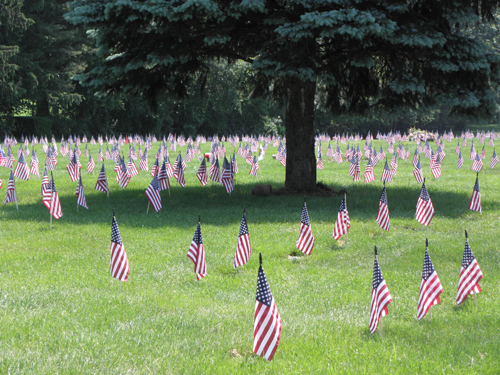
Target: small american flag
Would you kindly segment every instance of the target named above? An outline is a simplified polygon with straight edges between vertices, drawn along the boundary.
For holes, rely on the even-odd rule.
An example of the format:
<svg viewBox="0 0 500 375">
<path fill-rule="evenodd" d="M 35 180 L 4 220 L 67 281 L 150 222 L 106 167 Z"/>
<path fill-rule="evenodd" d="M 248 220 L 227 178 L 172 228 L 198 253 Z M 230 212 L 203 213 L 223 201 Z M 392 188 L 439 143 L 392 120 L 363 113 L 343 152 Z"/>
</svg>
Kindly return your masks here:
<svg viewBox="0 0 500 375">
<path fill-rule="evenodd" d="M 221 176 L 219 162 L 217 157 L 215 160 L 216 161 L 211 164 L 209 172 L 209 179 L 213 181 L 220 184 L 221 182 Z"/>
<path fill-rule="evenodd" d="M 233 268 L 236 268 L 243 265 L 247 263 L 250 257 L 251 253 L 251 247 L 248 228 L 245 213 L 243 213 L 239 232 L 234 261 Z"/>
<path fill-rule="evenodd" d="M 95 163 L 92 157 L 91 153 L 89 153 L 89 159 L 87 169 L 87 173 L 89 174 L 93 173 L 93 171 L 95 167 Z"/>
<path fill-rule="evenodd" d="M 416 165 L 419 159 L 419 155 L 417 147 L 415 150 L 414 156 L 412 162 L 415 167 L 416 167 Z"/>
<path fill-rule="evenodd" d="M 498 164 L 499 160 L 499 159 L 494 149 L 492 156 L 491 162 L 490 164 L 490 168 L 492 169 Z"/>
<path fill-rule="evenodd" d="M 473 165 L 472 163 L 471 169 L 479 173 L 483 166 L 483 163 L 478 154 L 476 154 L 474 158 Z"/>
<path fill-rule="evenodd" d="M 251 167 L 249 174 L 255 177 L 257 177 L 257 172 L 260 168 L 257 160 L 257 156 L 255 155 L 252 162 Z"/>
<path fill-rule="evenodd" d="M 196 275 L 197 280 L 201 279 L 207 275 L 207 268 L 205 258 L 205 251 L 202 239 L 201 229 L 200 227 L 200 223 L 199 221 L 197 227 L 187 255 L 188 259 L 189 258 L 193 261 L 194 265 L 194 271 Z"/>
<path fill-rule="evenodd" d="M 233 164 L 228 162 L 225 156 L 224 155 L 223 170 L 221 179 L 221 183 L 225 188 L 226 192 L 230 194 L 234 189 L 234 175 L 232 165 Z"/>
<path fill-rule="evenodd" d="M 392 158 L 390 163 L 391 167 L 391 171 L 392 175 L 396 176 L 397 166 L 398 168 L 397 155 L 395 151 Z"/>
<path fill-rule="evenodd" d="M 62 215 L 62 211 L 58 195 L 54 181 L 53 176 L 51 176 L 51 180 L 47 186 L 43 200 L 45 205 L 49 210 L 50 214 L 56 219 L 60 218 Z"/>
<path fill-rule="evenodd" d="M 423 183 L 423 175 L 421 166 L 420 162 L 420 158 L 419 158 L 415 167 L 413 171 L 414 176 L 418 184 L 419 183 Z"/>
<path fill-rule="evenodd" d="M 428 246 L 425 251 L 422 275 L 417 312 L 417 318 L 418 320 L 422 319 L 433 305 L 441 303 L 439 297 L 443 290 L 440 280 L 434 268 L 428 252 Z"/>
<path fill-rule="evenodd" d="M 343 235 L 348 233 L 350 226 L 350 220 L 348 212 L 346 206 L 345 194 L 341 202 L 340 207 L 337 218 L 334 228 L 332 237 L 337 240 Z"/>
<path fill-rule="evenodd" d="M 156 213 L 157 212 L 162 208 L 162 204 L 160 194 L 160 188 L 157 175 L 155 175 L 147 189 L 145 190 L 145 194 L 153 207 Z"/>
<path fill-rule="evenodd" d="M 84 208 L 88 209 L 85 198 L 81 175 L 80 175 L 76 190 L 77 200 L 77 205 L 83 206 Z"/>
<path fill-rule="evenodd" d="M 461 304 L 465 300 L 469 294 L 472 294 L 481 292 L 481 289 L 479 285 L 479 281 L 484 277 L 477 262 L 472 252 L 468 242 L 467 237 L 466 239 L 460 275 L 457 296 L 456 301 L 457 305 Z"/>
<path fill-rule="evenodd" d="M 364 172 L 364 179 L 365 183 L 373 182 L 375 179 L 373 168 L 371 160 L 371 156 L 368 160 L 368 162 L 366 168 Z"/>
<path fill-rule="evenodd" d="M 356 158 L 356 163 L 354 168 L 353 181 L 359 181 L 360 179 L 360 165 L 359 158 Z"/>
<path fill-rule="evenodd" d="M 159 160 L 157 156 L 155 160 L 155 161 L 151 170 L 150 174 L 153 176 L 157 174 L 159 169 Z"/>
<path fill-rule="evenodd" d="M 301 217 L 301 221 L 299 237 L 296 242 L 297 249 L 307 255 L 310 255 L 313 249 L 315 241 L 314 237 L 311 230 L 311 225 L 306 204 L 304 201 Z"/>
<path fill-rule="evenodd" d="M 425 181 L 424 180 L 419 197 L 417 203 L 415 216 L 417 221 L 426 226 L 429 225 L 434 215 L 434 208 L 431 200 L 425 185 Z"/>
<path fill-rule="evenodd" d="M 255 309 L 254 320 L 254 337 L 253 350 L 257 355 L 261 356 L 267 360 L 271 361 L 277 349 L 279 343 L 282 325 L 281 319 L 273 296 L 268 282 L 262 266 L 262 259 L 260 255 L 260 264 L 258 274 Z"/>
<path fill-rule="evenodd" d="M 375 246 L 375 255 L 373 275 L 372 284 L 372 291 L 370 313 L 370 317 L 369 326 L 371 334 L 372 334 L 377 330 L 379 323 L 380 318 L 385 316 L 388 312 L 387 305 L 393 301 L 386 283 L 379 266 L 377 259 L 377 250 Z"/>
<path fill-rule="evenodd" d="M 76 158 L 76 154 L 73 154 L 73 156 L 70 161 L 70 162 L 67 166 L 67 170 L 72 182 L 78 180 L 79 176 L 79 170 Z"/>
<path fill-rule="evenodd" d="M 104 161 L 99 175 L 95 186 L 95 190 L 99 191 L 104 192 L 109 196 L 109 192 L 106 175 Z"/>
<path fill-rule="evenodd" d="M 461 151 L 459 151 L 458 159 L 457 164 L 457 169 L 461 169 L 462 165 L 463 167 L 464 160 L 462 156 Z"/>
<path fill-rule="evenodd" d="M 164 161 L 161 168 L 160 167 L 159 171 L 157 175 L 157 178 L 159 186 L 159 190 L 161 191 L 165 190 L 170 189 L 170 184 L 168 175 L 166 167 L 166 162 Z"/>
<path fill-rule="evenodd" d="M 203 186 L 207 185 L 208 181 L 206 166 L 206 161 L 204 157 L 199 168 L 197 172 L 197 177 L 199 180 L 202 186 Z"/>
<path fill-rule="evenodd" d="M 392 183 L 392 175 L 393 175 L 389 167 L 387 160 L 386 160 L 381 179 L 381 181 L 385 182 Z"/>
<path fill-rule="evenodd" d="M 478 177 L 477 175 L 471 199 L 469 206 L 469 209 L 482 213 L 481 204 L 481 198 L 479 188 Z"/>
<path fill-rule="evenodd" d="M 14 171 L 14 176 L 20 179 L 27 181 L 29 180 L 30 171 L 28 166 L 25 160 L 24 155 L 22 152 L 19 158 L 18 162 Z"/>
<path fill-rule="evenodd" d="M 382 192 L 379 202 L 379 208 L 376 220 L 379 226 L 387 231 L 389 231 L 390 224 L 387 198 L 386 189 L 384 185 Z"/>
<path fill-rule="evenodd" d="M 15 185 L 13 172 L 11 169 L 7 189 L 6 196 L 4 201 L 4 205 L 11 202 L 17 202 L 16 190 Z"/>
<path fill-rule="evenodd" d="M 33 149 L 31 161 L 31 164 L 30 173 L 36 175 L 38 178 L 39 176 L 39 163 L 34 147 Z"/>
<path fill-rule="evenodd" d="M 316 164 L 317 169 L 323 170 L 324 168 L 321 154 L 319 154 L 317 160 L 317 166 Z"/>
<path fill-rule="evenodd" d="M 139 164 L 139 168 L 144 171 L 148 171 L 148 153 L 146 148 L 145 150 L 141 157 Z M 139 150 L 140 152 L 140 148 L 139 146 Z"/>
<path fill-rule="evenodd" d="M 110 268 L 110 272 L 112 277 L 125 282 L 127 281 L 129 273 L 129 265 L 127 257 L 125 250 L 116 220 L 115 215 L 113 215 L 112 224 L 110 250 L 111 248 Z"/>
</svg>

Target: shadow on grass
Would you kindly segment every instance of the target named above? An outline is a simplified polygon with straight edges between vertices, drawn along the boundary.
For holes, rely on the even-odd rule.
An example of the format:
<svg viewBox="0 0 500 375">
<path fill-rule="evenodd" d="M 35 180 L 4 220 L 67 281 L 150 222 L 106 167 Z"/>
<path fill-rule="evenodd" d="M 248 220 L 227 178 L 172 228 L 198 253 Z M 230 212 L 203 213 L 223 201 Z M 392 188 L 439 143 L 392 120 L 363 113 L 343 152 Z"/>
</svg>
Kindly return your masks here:
<svg viewBox="0 0 500 375">
<path fill-rule="evenodd" d="M 181 187 L 177 185 L 172 187 L 170 197 L 167 191 L 161 192 L 163 208 L 157 213 L 150 207 L 147 215 L 148 202 L 143 189 L 131 188 L 119 189 L 114 182 L 110 182 L 111 190 L 109 198 L 103 193 L 87 188 L 86 195 L 88 210 L 82 207 L 76 212 L 76 194 L 59 193 L 63 216 L 58 222 L 75 225 L 85 225 L 91 223 L 110 223 L 114 207 L 119 224 L 138 227 L 145 226 L 155 228 L 170 226 L 186 228 L 195 226 L 200 213 L 202 223 L 218 226 L 232 225 L 240 221 L 244 206 L 246 207 L 247 217 L 250 223 L 276 223 L 299 222 L 304 195 L 260 196 L 251 196 L 251 189 L 255 184 L 238 184 L 231 195 L 227 194 L 222 186 L 213 185 Z M 380 182 L 376 184 L 360 184 L 349 187 L 347 193 L 347 207 L 352 220 L 373 221 L 377 213 L 382 186 Z M 461 193 L 434 189 L 428 185 L 428 191 L 436 211 L 435 215 L 450 218 L 457 218 L 469 212 L 470 193 Z M 400 218 L 414 218 L 415 209 L 421 186 L 417 184 L 413 186 L 387 186 L 387 194 L 391 219 Z M 308 211 L 312 222 L 335 222 L 342 197 L 335 195 L 331 197 L 313 196 L 307 198 Z M 17 211 L 14 203 L 10 203 L 1 209 L 3 219 L 43 222 L 49 221 L 49 215 L 40 198 L 34 203 L 20 205 Z M 500 205 L 499 201 L 488 201 L 483 204 L 483 209 L 487 206 L 489 210 L 498 210 Z M 335 192 L 344 188 L 339 185 L 329 185 Z"/>
</svg>

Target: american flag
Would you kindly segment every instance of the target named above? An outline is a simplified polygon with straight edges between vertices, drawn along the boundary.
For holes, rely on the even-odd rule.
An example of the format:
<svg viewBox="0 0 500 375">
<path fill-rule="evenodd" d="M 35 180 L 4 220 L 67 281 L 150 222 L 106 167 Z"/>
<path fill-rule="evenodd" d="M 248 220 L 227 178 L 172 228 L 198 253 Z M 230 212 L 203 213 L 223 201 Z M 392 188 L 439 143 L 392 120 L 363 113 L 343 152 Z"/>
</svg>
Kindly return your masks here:
<svg viewBox="0 0 500 375">
<path fill-rule="evenodd" d="M 224 156 L 223 169 L 221 180 L 221 184 L 224 186 L 227 193 L 231 193 L 234 189 L 234 175 L 232 167 L 232 163 L 229 163 L 226 158 Z"/>
<path fill-rule="evenodd" d="M 373 171 L 373 167 L 371 161 L 371 156 L 368 160 L 368 162 L 366 168 L 364 172 L 364 180 L 366 184 L 375 180 L 374 172 Z"/>
<path fill-rule="evenodd" d="M 157 212 L 162 208 L 162 204 L 160 194 L 160 188 L 157 175 L 155 175 L 147 189 L 145 190 L 145 194 L 153 207 L 156 213 Z"/>
<path fill-rule="evenodd" d="M 99 191 L 104 192 L 109 196 L 109 192 L 105 170 L 105 169 L 104 161 L 99 175 L 95 186 L 95 190 Z"/>
<path fill-rule="evenodd" d="M 246 156 L 246 160 L 245 160 L 247 164 L 252 165 L 253 162 L 252 153 L 253 152 L 247 151 Z"/>
<path fill-rule="evenodd" d="M 199 221 L 197 227 L 187 255 L 188 259 L 189 258 L 193 261 L 194 265 L 194 271 L 196 275 L 197 280 L 201 279 L 207 275 L 207 270 L 205 258 L 205 251 L 202 239 L 201 229 L 200 227 L 200 223 Z"/>
<path fill-rule="evenodd" d="M 17 202 L 17 199 L 15 185 L 13 172 L 11 169 L 10 174 L 6 195 L 4 202 L 4 205 L 11 202 Z"/>
<path fill-rule="evenodd" d="M 48 176 L 47 167 L 45 167 L 44 172 L 42 179 L 41 188 L 42 201 L 46 206 L 49 210 L 49 205 L 47 205 L 44 203 L 46 203 L 43 199 L 46 193 L 46 190 L 48 186 L 49 182 Z"/>
<path fill-rule="evenodd" d="M 317 160 L 317 166 L 316 164 L 317 169 L 323 170 L 324 168 L 321 154 L 319 154 Z"/>
<path fill-rule="evenodd" d="M 127 257 L 118 226 L 115 215 L 113 215 L 112 224 L 110 250 L 111 248 L 110 267 L 110 272 L 112 277 L 125 282 L 127 281 L 129 273 L 129 265 Z"/>
<path fill-rule="evenodd" d="M 461 304 L 465 300 L 469 294 L 472 294 L 481 292 L 481 289 L 479 285 L 479 280 L 482 279 L 483 275 L 477 262 L 472 252 L 468 242 L 467 237 L 466 239 L 460 275 L 457 296 L 456 301 L 457 305 Z"/>
<path fill-rule="evenodd" d="M 233 266 L 234 269 L 247 263 L 251 255 L 251 247 L 248 228 L 245 213 L 243 213 L 238 238 Z"/>
<path fill-rule="evenodd" d="M 458 143 L 455 149 L 455 152 L 458 154 L 460 151 L 460 141 L 458 141 Z"/>
<path fill-rule="evenodd" d="M 23 153 L 21 153 L 20 158 L 19 156 L 18 162 L 14 171 L 14 176 L 20 179 L 27 181 L 29 180 L 30 171 L 28 166 L 25 160 Z"/>
<path fill-rule="evenodd" d="M 304 201 L 301 217 L 301 221 L 299 237 L 296 242 L 297 249 L 307 255 L 310 255 L 313 249 L 315 240 L 311 230 L 311 225 L 306 204 Z"/>
<path fill-rule="evenodd" d="M 434 215 L 434 208 L 431 200 L 425 185 L 425 181 L 424 180 L 419 196 L 417 203 L 415 216 L 417 221 L 425 226 L 429 225 Z"/>
<path fill-rule="evenodd" d="M 398 168 L 397 155 L 395 151 L 394 153 L 390 163 L 391 167 L 391 171 L 392 175 L 396 176 L 397 166 Z"/>
<path fill-rule="evenodd" d="M 418 320 L 422 319 L 433 305 L 441 303 L 439 297 L 443 290 L 440 280 L 434 268 L 428 252 L 428 247 L 426 247 L 423 266 L 422 277 L 418 302 L 417 315 Z"/>
<path fill-rule="evenodd" d="M 331 147 L 331 143 L 329 143 L 326 154 L 326 156 L 333 159 L 334 155 L 332 145 Z"/>
<path fill-rule="evenodd" d="M 350 220 L 348 212 L 346 206 L 345 194 L 341 202 L 340 207 L 337 218 L 334 228 L 332 237 L 337 240 L 343 235 L 348 233 L 350 226 Z"/>
<path fill-rule="evenodd" d="M 62 212 L 60 203 L 54 180 L 52 175 L 51 179 L 47 186 L 45 190 L 45 194 L 43 198 L 44 205 L 48 208 L 50 214 L 56 219 L 60 218 L 62 216 Z"/>
<path fill-rule="evenodd" d="M 142 155 L 139 164 L 139 168 L 144 171 L 148 171 L 148 162 L 147 149 L 145 149 L 145 151 Z M 139 149 L 140 151 L 140 148 Z"/>
<path fill-rule="evenodd" d="M 127 187 L 130 181 L 131 177 L 130 171 L 127 167 L 125 163 L 123 158 L 120 158 L 120 161 L 119 172 L 117 176 L 119 180 L 118 183 L 121 188 L 124 189 Z"/>
<path fill-rule="evenodd" d="M 150 174 L 153 176 L 157 174 L 159 169 L 159 160 L 157 156 L 155 160 L 155 161 L 151 170 Z"/>
<path fill-rule="evenodd" d="M 414 157 L 413 158 L 412 162 L 415 167 L 416 167 L 417 163 L 419 159 L 419 156 L 418 149 L 415 149 Z"/>
<path fill-rule="evenodd" d="M 482 150 L 480 157 L 481 159 L 485 159 L 486 157 L 485 148 L 484 144 Z"/>
<path fill-rule="evenodd" d="M 91 154 L 89 152 L 89 159 L 87 169 L 88 174 L 92 174 L 95 167 L 95 163 L 93 159 Z"/>
<path fill-rule="evenodd" d="M 392 183 L 392 174 L 388 164 L 387 160 L 386 160 L 382 175 L 381 180 L 381 181 L 386 182 Z"/>
<path fill-rule="evenodd" d="M 471 199 L 469 206 L 469 209 L 482 213 L 481 204 L 481 198 L 479 188 L 478 177 L 477 175 Z"/>
<path fill-rule="evenodd" d="M 9 146 L 7 150 L 7 154 L 5 158 L 5 162 L 4 162 L 3 166 L 9 169 L 11 169 L 13 165 L 14 161 L 14 157 L 12 153 L 11 147 Z"/>
<path fill-rule="evenodd" d="M 374 148 L 372 157 L 371 159 L 372 165 L 375 168 L 378 163 L 379 159 L 379 155 L 378 155 L 376 150 Z"/>
<path fill-rule="evenodd" d="M 421 166 L 420 162 L 420 158 L 419 158 L 415 167 L 413 171 L 414 176 L 418 184 L 419 183 L 423 183 L 423 175 Z"/>
<path fill-rule="evenodd" d="M 476 154 L 474 158 L 473 165 L 472 163 L 471 169 L 479 173 L 483 166 L 483 163 L 478 154 Z"/>
<path fill-rule="evenodd" d="M 212 162 L 211 167 L 210 165 L 209 176 L 210 180 L 220 184 L 221 182 L 221 176 L 219 162 L 218 158 L 216 156 L 215 162 Z"/>
<path fill-rule="evenodd" d="M 260 168 L 257 160 L 257 156 L 255 155 L 252 162 L 251 167 L 249 174 L 255 177 L 257 177 L 257 172 Z"/>
<path fill-rule="evenodd" d="M 348 175 L 354 177 L 354 173 L 355 175 L 357 161 L 355 156 L 354 155 L 350 161 L 351 165 L 350 163 Z"/>
<path fill-rule="evenodd" d="M 270 287 L 263 269 L 261 259 L 258 274 L 254 322 L 254 339 L 253 350 L 257 355 L 261 356 L 267 360 L 271 361 L 275 353 L 279 343 L 282 325 L 280 316 L 273 296 L 271 292 Z"/>
<path fill-rule="evenodd" d="M 492 156 L 491 162 L 490 164 L 490 168 L 492 169 L 498 164 L 499 160 L 499 159 L 494 149 Z"/>
<path fill-rule="evenodd" d="M 72 182 L 78 180 L 79 176 L 79 170 L 76 158 L 76 154 L 73 154 L 73 158 L 72 156 L 70 163 L 67 166 L 67 170 Z"/>
<path fill-rule="evenodd" d="M 76 189 L 77 201 L 77 205 L 80 205 L 87 209 L 88 209 L 85 198 L 81 175 L 80 175 L 78 184 Z"/>
<path fill-rule="evenodd" d="M 99 147 L 98 158 L 98 162 L 103 161 L 104 161 L 103 154 L 101 148 L 102 147 Z"/>
<path fill-rule="evenodd" d="M 381 145 L 379 152 L 379 160 L 386 158 L 386 154 L 385 153 L 382 146 Z"/>
<path fill-rule="evenodd" d="M 371 334 L 372 334 L 377 330 L 379 323 L 380 318 L 385 316 L 388 312 L 387 305 L 393 301 L 386 283 L 379 266 L 377 259 L 377 250 L 375 246 L 375 255 L 373 275 L 372 284 L 372 291 L 370 313 L 370 317 L 369 326 Z"/>
<path fill-rule="evenodd" d="M 132 158 L 133 157 L 129 157 L 129 160 L 127 164 L 127 169 L 129 172 L 131 177 L 133 177 L 137 175 L 139 173 L 137 168 Z"/>
<path fill-rule="evenodd" d="M 464 160 L 462 156 L 461 151 L 459 151 L 458 159 L 457 164 L 457 169 L 459 169 L 463 166 Z"/>
<path fill-rule="evenodd" d="M 205 186 L 208 182 L 207 172 L 206 167 L 206 161 L 204 157 L 199 168 L 197 172 L 197 177 L 202 185 L 203 186 Z"/>
<path fill-rule="evenodd" d="M 356 158 L 356 163 L 355 165 L 353 177 L 353 181 L 359 181 L 360 179 L 360 165 L 359 158 Z"/>
<path fill-rule="evenodd" d="M 33 149 L 31 161 L 31 164 L 30 173 L 36 175 L 38 178 L 39 176 L 39 163 L 34 147 Z"/>
<path fill-rule="evenodd" d="M 161 168 L 160 168 L 158 173 L 157 176 L 159 186 L 159 190 L 161 191 L 165 190 L 170 189 L 170 184 L 168 175 L 166 167 L 166 162 L 164 161 Z"/>
<path fill-rule="evenodd" d="M 379 226 L 387 231 L 389 231 L 390 224 L 387 198 L 386 189 L 384 185 L 382 192 L 379 202 L 379 208 L 376 220 Z"/>
<path fill-rule="evenodd" d="M 442 173 L 441 170 L 441 156 L 439 155 L 437 155 L 431 170 L 432 173 L 434 178 L 436 178 L 440 177 Z"/>
</svg>

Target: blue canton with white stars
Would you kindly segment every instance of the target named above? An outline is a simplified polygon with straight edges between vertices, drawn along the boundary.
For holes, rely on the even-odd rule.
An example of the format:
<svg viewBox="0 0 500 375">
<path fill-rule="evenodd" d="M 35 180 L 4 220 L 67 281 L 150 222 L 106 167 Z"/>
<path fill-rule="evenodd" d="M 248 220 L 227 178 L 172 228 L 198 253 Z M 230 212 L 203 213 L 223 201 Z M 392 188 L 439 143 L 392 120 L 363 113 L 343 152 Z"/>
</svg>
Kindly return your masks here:
<svg viewBox="0 0 500 375">
<path fill-rule="evenodd" d="M 245 215 L 243 213 L 243 215 L 240 227 L 239 236 L 240 237 L 249 233 L 246 219 Z"/>
<path fill-rule="evenodd" d="M 305 225 L 310 226 L 310 222 L 307 209 L 306 204 L 304 203 L 301 216 L 301 223 L 303 223 Z"/>
<path fill-rule="evenodd" d="M 426 188 L 425 183 L 422 186 L 422 188 L 420 194 L 420 198 L 428 202 L 430 199 L 428 192 Z"/>
<path fill-rule="evenodd" d="M 198 222 L 197 228 L 194 235 L 193 240 L 196 244 L 202 244 L 202 237 L 200 224 Z"/>
<path fill-rule="evenodd" d="M 339 212 L 346 211 L 346 208 L 345 197 L 344 197 L 341 202 L 341 203 L 340 207 Z"/>
<path fill-rule="evenodd" d="M 380 199 L 380 201 L 386 205 L 388 205 L 387 198 L 386 190 L 385 186 L 384 186 Z"/>
<path fill-rule="evenodd" d="M 111 242 L 113 242 L 119 245 L 123 245 L 121 237 L 115 217 L 113 217 L 112 224 L 111 238 Z"/>
<path fill-rule="evenodd" d="M 428 252 L 427 248 L 425 254 L 424 258 L 424 262 L 422 274 L 422 278 L 427 281 L 427 280 L 429 277 L 435 270 L 433 266 L 432 262 L 428 253 Z"/>
<path fill-rule="evenodd" d="M 381 282 L 382 283 L 384 281 L 377 259 L 375 259 L 374 263 L 373 280 L 372 285 L 374 289 L 377 289 Z"/>
<path fill-rule="evenodd" d="M 258 274 L 257 288 L 256 295 L 256 300 L 261 303 L 269 307 L 271 307 L 271 302 L 273 297 L 266 277 L 264 272 L 262 266 L 260 266 Z"/>
<path fill-rule="evenodd" d="M 473 262 L 475 258 L 468 243 L 468 240 L 466 240 L 463 257 L 462 266 L 465 269 L 467 269 L 469 265 Z"/>
<path fill-rule="evenodd" d="M 476 178 L 476 180 L 474 188 L 475 191 L 479 192 L 479 187 L 478 178 Z"/>
</svg>

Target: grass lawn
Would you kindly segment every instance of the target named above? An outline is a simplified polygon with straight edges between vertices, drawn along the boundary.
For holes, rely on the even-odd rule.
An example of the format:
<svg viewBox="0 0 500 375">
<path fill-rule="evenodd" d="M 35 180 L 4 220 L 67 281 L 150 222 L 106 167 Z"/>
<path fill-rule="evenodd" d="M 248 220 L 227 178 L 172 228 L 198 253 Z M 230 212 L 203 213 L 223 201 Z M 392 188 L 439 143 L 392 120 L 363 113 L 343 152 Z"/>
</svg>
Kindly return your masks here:
<svg viewBox="0 0 500 375">
<path fill-rule="evenodd" d="M 347 207 L 352 221 L 347 243 L 331 238 L 341 198 L 316 196 L 306 198 L 316 244 L 310 256 L 295 257 L 302 208 L 303 196 L 254 197 L 249 193 L 255 183 L 271 183 L 275 189 L 284 185 L 285 169 L 270 156 L 277 150 L 271 146 L 261 164 L 258 179 L 248 175 L 250 167 L 239 155 L 235 190 L 230 197 L 220 185 L 201 186 L 196 177 L 199 160 L 188 162 L 185 189 L 172 181 L 171 195 L 162 191 L 163 209 L 158 213 L 148 210 L 144 192 L 152 177 L 141 170 L 124 191 L 116 185 L 113 161 L 105 162 L 111 196 L 93 190 L 101 163 L 97 163 L 94 175 L 86 174 L 87 159 L 82 155 L 83 184 L 89 210 L 76 208 L 76 182 L 71 182 L 66 169 L 68 158 L 59 156 L 54 176 L 64 215 L 49 228 L 49 213 L 41 202 L 40 179 L 32 176 L 28 182 L 16 180 L 19 209 L 12 202 L 0 208 L 0 373 L 47 374 L 221 374 L 404 373 L 433 374 L 439 373 L 500 374 L 500 257 L 499 248 L 500 198 L 500 166 L 489 168 L 493 147 L 486 146 L 485 168 L 479 173 L 483 214 L 470 211 L 468 207 L 476 175 L 467 156 L 471 140 L 462 151 L 466 162 L 461 170 L 456 169 L 455 141 L 445 142 L 447 155 L 442 165 L 443 177 L 433 179 L 426 159 L 421 155 L 426 184 L 436 212 L 429 227 L 424 227 L 413 218 L 421 185 L 413 178 L 411 162 L 400 161 L 394 183 L 387 186 L 391 231 L 382 233 L 375 220 L 381 189 L 382 161 L 375 168 L 376 182 L 365 184 L 362 179 L 367 160 L 361 161 L 361 182 L 354 182 L 348 175 L 348 163 L 324 162 L 325 170 L 318 170 L 318 180 L 337 190 L 347 188 Z M 283 322 L 280 344 L 272 362 L 252 354 L 255 296 L 259 251 L 263 256 L 263 266 Z M 382 318 L 383 334 L 370 334 L 368 327 L 374 244 L 379 248 L 379 263 L 393 299 L 387 316 Z M 417 307 L 426 237 L 429 241 L 429 253 L 443 286 L 441 301 L 421 322 L 416 319 Z M 470 245 L 484 275 L 475 306 L 473 295 L 457 308 L 455 301 L 465 238 L 464 229 L 468 229 Z M 130 266 L 129 278 L 119 293 L 119 282 L 109 276 L 111 221 L 114 208 Z M 196 282 L 192 263 L 186 256 L 200 215 L 208 272 L 203 280 Z M 246 210 L 253 253 L 248 264 L 238 270 L 232 267 L 243 206 Z M 0 167 L 0 199 L 4 200 L 10 171 Z M 35 146 L 42 167 L 45 161 L 41 145 Z M 149 168 L 158 147 L 157 142 L 150 151 Z M 88 147 L 96 161 L 98 145 Z M 374 141 L 375 147 L 387 149 L 386 142 Z M 476 152 L 482 148 L 475 138 Z M 226 148 L 232 153 L 233 149 L 227 141 Z M 412 156 L 415 144 L 409 145 Z"/>
</svg>

